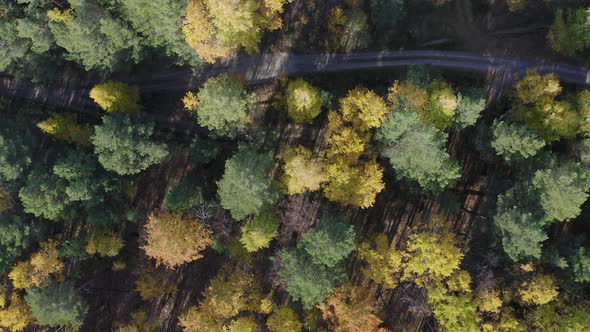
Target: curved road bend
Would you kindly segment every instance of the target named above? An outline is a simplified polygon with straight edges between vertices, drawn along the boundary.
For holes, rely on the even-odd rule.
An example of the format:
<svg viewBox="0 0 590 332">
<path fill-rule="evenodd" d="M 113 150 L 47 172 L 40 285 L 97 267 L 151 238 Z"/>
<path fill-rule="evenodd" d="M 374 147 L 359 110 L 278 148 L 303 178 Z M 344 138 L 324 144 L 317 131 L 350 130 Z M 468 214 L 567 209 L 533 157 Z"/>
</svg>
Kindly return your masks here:
<svg viewBox="0 0 590 332">
<path fill-rule="evenodd" d="M 526 69 L 536 68 L 540 73 L 555 73 L 561 82 L 586 86 L 590 85 L 589 73 L 587 69 L 561 63 L 556 63 L 540 60 L 451 51 L 440 51 L 419 50 L 411 51 L 358 52 L 346 54 L 298 54 L 276 53 L 251 56 L 241 56 L 222 60 L 217 64 L 205 66 L 201 72 L 195 76 L 191 68 L 179 67 L 130 79 L 122 79 L 122 81 L 138 85 L 142 91 L 147 92 L 196 89 L 206 78 L 223 73 L 239 75 L 251 83 L 263 82 L 284 74 L 292 76 L 319 73 L 361 70 L 387 69 L 421 64 L 473 72 L 489 73 L 503 77 L 501 85 L 506 83 L 505 77 L 517 77 L 523 75 Z M 10 77 L 4 76 L 0 81 L 0 95 L 8 95 L 69 109 L 82 110 L 93 104 L 88 97 L 89 90 L 97 81 L 87 80 L 54 85 L 47 87 L 27 82 L 19 82 Z"/>
</svg>

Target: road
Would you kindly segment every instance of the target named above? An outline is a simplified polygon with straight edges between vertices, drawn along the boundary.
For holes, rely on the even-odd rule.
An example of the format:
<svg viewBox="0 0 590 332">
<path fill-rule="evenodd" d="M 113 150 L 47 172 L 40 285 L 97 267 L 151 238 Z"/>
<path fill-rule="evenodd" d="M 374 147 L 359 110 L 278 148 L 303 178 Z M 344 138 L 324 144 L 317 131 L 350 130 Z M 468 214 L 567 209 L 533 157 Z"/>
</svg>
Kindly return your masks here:
<svg viewBox="0 0 590 332">
<path fill-rule="evenodd" d="M 513 79 L 521 76 L 529 69 L 535 68 L 542 73 L 554 73 L 562 82 L 584 86 L 590 85 L 589 73 L 587 69 L 561 63 L 556 63 L 540 60 L 451 51 L 416 50 L 410 51 L 358 52 L 346 54 L 297 54 L 277 53 L 235 57 L 221 61 L 217 64 L 205 66 L 201 72 L 195 76 L 191 68 L 178 67 L 163 71 L 150 73 L 133 78 L 120 78 L 121 81 L 137 85 L 143 93 L 158 92 L 196 90 L 206 78 L 224 73 L 238 75 L 253 84 L 270 80 L 281 75 L 294 76 L 321 73 L 367 70 L 384 70 L 415 65 L 429 65 L 435 67 L 488 74 L 498 79 L 492 80 L 490 90 L 500 90 L 510 85 Z M 82 111 L 95 106 L 88 97 L 89 88 L 100 81 L 91 79 L 67 79 L 44 86 L 26 82 L 19 82 L 5 75 L 0 82 L 0 95 L 13 96 L 63 108 Z"/>
</svg>

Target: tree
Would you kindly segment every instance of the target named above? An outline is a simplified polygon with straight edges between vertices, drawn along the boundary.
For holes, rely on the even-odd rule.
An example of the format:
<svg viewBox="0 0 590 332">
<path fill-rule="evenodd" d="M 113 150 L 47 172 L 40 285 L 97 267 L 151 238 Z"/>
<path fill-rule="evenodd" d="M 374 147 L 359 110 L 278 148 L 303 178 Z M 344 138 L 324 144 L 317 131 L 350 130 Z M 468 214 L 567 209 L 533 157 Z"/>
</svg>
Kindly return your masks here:
<svg viewBox="0 0 590 332">
<path fill-rule="evenodd" d="M 370 0 L 371 12 L 371 18 L 377 29 L 380 33 L 386 33 L 396 28 L 398 23 L 399 23 L 405 14 L 404 6 L 405 0 Z"/>
<path fill-rule="evenodd" d="M 347 280 L 342 265 L 338 265 L 333 268 L 329 268 L 323 265 L 316 265 L 311 258 L 303 250 L 285 250 L 280 253 L 280 264 L 279 275 L 287 284 L 286 291 L 296 300 L 302 301 L 303 307 L 308 309 L 321 302 L 333 291 L 337 284 Z"/>
<path fill-rule="evenodd" d="M 242 84 L 226 75 L 222 75 L 208 79 L 197 93 L 198 105 L 197 118 L 199 125 L 206 127 L 218 135 L 233 138 L 244 131 L 250 122 L 249 112 L 252 107 L 254 95 L 249 95 L 244 88 Z"/>
<path fill-rule="evenodd" d="M 331 331 L 340 332 L 354 331 L 363 332 L 370 332 L 378 330 L 378 326 L 382 323 L 381 319 L 375 315 L 375 310 L 376 300 L 365 288 L 348 284 L 337 289 L 334 293 L 318 306 L 322 313 L 323 319 L 330 323 Z"/>
<path fill-rule="evenodd" d="M 494 289 L 489 289 L 485 290 L 482 290 L 477 293 L 476 302 L 479 311 L 482 312 L 494 313 L 499 314 L 502 306 L 503 302 L 498 291 Z"/>
<path fill-rule="evenodd" d="M 425 123 L 427 123 L 442 131 L 448 129 L 453 123 L 458 106 L 457 99 L 452 88 L 447 82 L 436 80 L 429 84 L 427 88 L 428 96 L 428 100 L 425 113 L 420 113 L 420 119 Z"/>
<path fill-rule="evenodd" d="M 123 247 L 124 245 L 123 240 L 120 234 L 118 234 L 111 230 L 101 229 L 103 230 L 95 230 L 91 232 L 86 248 L 86 252 L 91 255 L 97 254 L 101 256 L 112 257 L 116 256 Z"/>
<path fill-rule="evenodd" d="M 15 288 L 19 289 L 35 287 L 42 287 L 46 285 L 51 275 L 60 276 L 64 269 L 64 264 L 59 258 L 58 243 L 52 240 L 40 244 L 40 249 L 31 256 L 30 260 L 17 263 L 9 274 L 9 276 Z"/>
<path fill-rule="evenodd" d="M 256 332 L 257 330 L 257 326 L 255 317 L 251 316 L 242 316 L 233 321 L 232 322 L 229 327 L 227 331 L 230 332 Z"/>
<path fill-rule="evenodd" d="M 343 159 L 349 164 L 353 164 L 357 162 L 364 151 L 370 137 L 366 131 L 361 131 L 345 123 L 343 116 L 341 114 L 334 112 L 328 113 L 327 138 L 328 147 L 326 154 L 328 160 Z"/>
<path fill-rule="evenodd" d="M 165 212 L 158 215 L 153 213 L 149 216 L 148 222 L 144 227 L 147 234 L 147 244 L 142 247 L 148 257 L 155 259 L 158 264 L 162 264 L 174 268 L 181 265 L 198 259 L 202 257 L 201 252 L 212 244 L 212 232 L 204 227 L 201 222 L 195 218 L 183 216 L 181 213 Z"/>
<path fill-rule="evenodd" d="M 321 218 L 319 225 L 303 234 L 302 238 L 298 245 L 306 252 L 314 263 L 318 265 L 324 265 L 330 268 L 335 266 L 344 259 L 349 256 L 356 246 L 355 239 L 356 233 L 353 226 L 347 222 L 331 216 L 325 216 Z"/>
<path fill-rule="evenodd" d="M 456 126 L 460 129 L 464 129 L 468 127 L 476 124 L 477 120 L 481 117 L 481 113 L 486 109 L 486 99 L 484 96 L 482 91 L 476 90 L 471 90 L 464 94 L 459 93 L 457 97 L 457 109 L 455 121 Z"/>
<path fill-rule="evenodd" d="M 57 139 L 73 144 L 77 144 L 86 146 L 91 144 L 92 129 L 88 126 L 78 124 L 72 117 L 66 116 L 56 113 L 54 113 L 47 119 L 38 123 L 37 126 L 41 131 L 54 137 Z"/>
<path fill-rule="evenodd" d="M 44 288 L 35 288 L 27 290 L 27 294 L 25 295 L 25 299 L 30 308 L 33 315 L 40 325 L 47 325 L 53 327 L 57 327 L 65 325 L 69 326 L 75 329 L 79 329 L 82 325 L 85 316 L 88 310 L 88 307 L 71 283 L 61 283 L 53 282 Z"/>
<path fill-rule="evenodd" d="M 200 61 L 197 54 L 185 41 L 181 30 L 183 17 L 187 9 L 187 3 L 184 1 L 168 0 L 127 0 L 119 3 L 120 13 L 131 25 L 136 32 L 142 36 L 142 42 L 147 46 L 159 49 L 163 49 L 166 55 L 174 57 L 178 63 L 187 64 L 194 66 L 200 65 Z"/>
<path fill-rule="evenodd" d="M 327 182 L 324 187 L 324 195 L 331 201 L 363 208 L 368 208 L 374 205 L 377 195 L 383 190 L 385 186 L 383 182 L 383 169 L 376 160 L 371 160 L 363 164 L 357 165 L 352 165 L 340 158 L 325 166 L 326 170 Z"/>
<path fill-rule="evenodd" d="M 382 150 L 382 155 L 388 158 L 398 177 L 418 183 L 422 189 L 430 193 L 438 193 L 442 191 L 449 185 L 457 181 L 460 177 L 461 169 L 456 160 L 452 159 L 445 150 L 446 139 L 443 133 L 436 129 L 425 124 L 415 125 L 415 115 L 407 112 L 392 112 L 377 133 L 375 138 L 386 145 Z"/>
<path fill-rule="evenodd" d="M 277 309 L 271 314 L 267 320 L 266 326 L 270 332 L 302 332 L 302 324 L 298 316 L 293 309 L 287 306 L 282 306 Z"/>
<path fill-rule="evenodd" d="M 139 102 L 140 100 L 138 87 L 130 86 L 124 83 L 112 81 L 108 81 L 104 83 L 96 85 L 92 88 L 89 95 L 101 108 L 110 113 L 123 112 L 139 112 Z"/>
<path fill-rule="evenodd" d="M 370 129 L 379 127 L 382 123 L 389 111 L 383 99 L 374 92 L 365 88 L 356 88 L 348 92 L 347 96 L 340 100 L 340 108 L 343 120 L 352 125 L 352 127 L 359 131 L 365 131 Z"/>
<path fill-rule="evenodd" d="M 283 169 L 284 175 L 280 178 L 287 194 L 291 195 L 304 193 L 310 191 L 316 191 L 320 189 L 320 185 L 325 181 L 324 166 L 317 159 L 313 157 L 313 152 L 302 146 L 286 146 L 282 151 L 280 157 L 283 162 Z"/>
<path fill-rule="evenodd" d="M 574 255 L 570 259 L 571 263 L 573 272 L 574 280 L 579 283 L 586 283 L 590 282 L 590 254 L 586 247 L 581 247 L 576 250 Z"/>
<path fill-rule="evenodd" d="M 382 284 L 385 289 L 394 289 L 398 285 L 402 270 L 402 254 L 394 247 L 390 247 L 388 237 L 384 234 L 380 234 L 371 241 L 364 242 L 359 245 L 357 250 L 359 258 L 368 265 L 361 270 L 366 277 L 377 283 Z"/>
<path fill-rule="evenodd" d="M 10 129 L 0 130 L 0 181 L 12 181 L 17 179 L 22 176 L 22 175 L 31 163 L 30 149 L 28 144 L 26 144 L 23 137 Z"/>
<path fill-rule="evenodd" d="M 272 207 L 278 198 L 278 193 L 272 182 L 270 175 L 274 165 L 274 161 L 271 155 L 267 153 L 259 153 L 252 147 L 242 146 L 230 159 L 226 161 L 224 176 L 217 182 L 218 188 L 218 194 L 223 208 L 229 210 L 233 218 L 237 220 L 242 220 L 251 215 L 256 214 L 268 208 Z"/>
<path fill-rule="evenodd" d="M 35 240 L 40 240 L 43 234 L 43 228 L 40 224 L 32 222 L 19 215 L 12 214 L 14 215 L 0 215 L 0 274 L 5 274 L 16 260 L 27 249 L 32 245 Z"/>
<path fill-rule="evenodd" d="M 515 84 L 515 96 L 518 102 L 525 104 L 535 104 L 545 102 L 552 100 L 561 93 L 562 88 L 557 78 L 553 73 L 541 76 L 536 70 L 528 70 L 524 78 Z"/>
<path fill-rule="evenodd" d="M 536 171 L 532 180 L 532 185 L 540 194 L 540 203 L 545 215 L 545 219 L 549 221 L 566 221 L 575 218 L 580 214 L 582 205 L 587 200 L 590 187 L 590 173 L 578 163 L 567 161 L 553 168 L 540 170 Z"/>
<path fill-rule="evenodd" d="M 393 85 L 388 90 L 387 100 L 391 107 L 395 112 L 400 111 L 424 113 L 428 104 L 428 93 L 426 89 L 409 79 L 410 80 L 399 82 L 401 81 L 394 81 Z M 410 70 L 409 74 L 413 72 Z"/>
<path fill-rule="evenodd" d="M 105 169 L 121 175 L 127 175 L 136 174 L 155 164 L 160 163 L 169 155 L 165 144 L 153 142 L 152 138 L 154 127 L 153 123 L 146 122 L 124 115 L 119 116 L 105 116 L 101 125 L 95 126 L 95 132 L 92 139 L 99 161 Z"/>
<path fill-rule="evenodd" d="M 590 309 L 586 306 L 579 304 L 566 305 L 559 301 L 554 301 L 553 303 L 539 306 L 532 313 L 529 318 L 532 327 L 540 331 L 558 331 L 571 332 L 584 331 L 590 323 Z"/>
<path fill-rule="evenodd" d="M 138 36 L 123 22 L 112 15 L 96 1 L 90 0 L 72 0 L 68 2 L 73 9 L 75 14 L 73 19 L 49 22 L 49 27 L 58 45 L 67 51 L 66 58 L 81 64 L 87 70 L 100 70 L 110 72 L 119 69 L 131 61 L 139 62 L 141 47 Z"/>
<path fill-rule="evenodd" d="M 211 281 L 209 285 L 203 293 L 203 298 L 199 304 L 190 308 L 186 314 L 182 315 L 179 319 L 180 325 L 184 332 L 198 332 L 204 330 L 214 332 L 225 332 L 226 322 L 244 311 L 257 312 L 260 308 L 261 301 L 263 297 L 258 281 L 257 276 L 252 273 L 243 270 L 238 267 L 230 265 L 225 265 Z"/>
<path fill-rule="evenodd" d="M 15 292 L 13 292 L 10 298 L 10 304 L 6 307 L 0 309 L 0 326 L 5 328 L 9 331 L 14 332 L 19 332 L 24 330 L 28 325 L 34 321 L 34 319 L 30 309 L 27 304 L 20 295 Z"/>
<path fill-rule="evenodd" d="M 555 13 L 555 19 L 549 30 L 547 37 L 550 45 L 553 50 L 564 55 L 571 56 L 587 48 L 590 43 L 590 32 L 587 23 L 588 15 L 586 7 L 576 9 L 568 9 L 565 11 L 562 9 L 557 9 Z"/>
<path fill-rule="evenodd" d="M 508 161 L 513 160 L 526 159 L 532 157 L 541 149 L 545 146 L 545 141 L 537 136 L 533 131 L 529 129 L 524 125 L 516 123 L 509 123 L 502 121 L 499 122 L 495 121 L 492 127 L 493 133 L 493 140 L 490 145 L 495 149 L 497 154 L 501 156 Z"/>
<path fill-rule="evenodd" d="M 330 48 L 333 50 L 341 50 L 345 52 L 350 52 L 354 50 L 366 48 L 371 43 L 371 37 L 369 30 L 368 17 L 362 9 L 358 8 L 354 8 L 345 11 L 338 7 L 332 8 L 332 10 L 328 19 L 328 28 L 330 32 Z"/>
<path fill-rule="evenodd" d="M 556 299 L 558 295 L 557 287 L 555 278 L 549 275 L 537 274 L 530 280 L 523 283 L 518 291 L 519 296 L 524 303 L 530 305 L 544 305 Z"/>
<path fill-rule="evenodd" d="M 64 180 L 53 174 L 49 174 L 36 168 L 28 177 L 25 186 L 20 189 L 19 196 L 24 208 L 25 212 L 30 213 L 38 217 L 42 217 L 51 220 L 58 220 L 62 215 L 69 201 L 65 189 L 66 184 Z"/>
<path fill-rule="evenodd" d="M 480 318 L 477 312 L 477 308 L 475 304 L 468 295 L 464 294 L 455 295 L 450 293 L 442 287 L 428 287 L 428 303 L 432 308 L 436 321 L 440 326 L 440 331 L 477 332 L 481 331 L 479 327 Z"/>
<path fill-rule="evenodd" d="M 2 186 L 0 184 L 0 215 L 1 215 L 12 210 L 13 209 L 15 204 L 14 199 L 12 193 L 8 187 Z"/>
<path fill-rule="evenodd" d="M 288 85 L 286 94 L 287 100 L 287 111 L 290 118 L 297 123 L 312 123 L 313 121 L 321 112 L 322 105 L 323 101 L 319 90 L 303 79 L 295 79 L 297 80 L 290 81 Z"/>
<path fill-rule="evenodd" d="M 193 177 L 187 177 L 169 191 L 165 197 L 166 206 L 171 210 L 177 212 L 182 212 L 196 206 L 204 201 L 203 196 L 202 189 L 200 186 L 196 185 Z"/>
<path fill-rule="evenodd" d="M 254 252 L 263 248 L 267 248 L 272 240 L 278 235 L 279 221 L 276 211 L 272 210 L 268 210 L 260 213 L 245 224 L 242 228 L 242 236 L 240 240 L 248 252 Z"/>
</svg>

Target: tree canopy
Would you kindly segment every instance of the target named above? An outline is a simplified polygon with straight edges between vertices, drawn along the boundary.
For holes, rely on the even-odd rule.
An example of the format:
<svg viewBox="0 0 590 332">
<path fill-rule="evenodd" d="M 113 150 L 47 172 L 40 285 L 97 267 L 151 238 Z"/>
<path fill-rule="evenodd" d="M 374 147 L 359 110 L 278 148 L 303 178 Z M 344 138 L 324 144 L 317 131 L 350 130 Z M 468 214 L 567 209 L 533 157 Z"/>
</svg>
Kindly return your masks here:
<svg viewBox="0 0 590 332">
<path fill-rule="evenodd" d="M 55 327 L 66 325 L 76 329 L 81 327 L 88 309 L 88 307 L 85 302 L 71 283 L 61 283 L 53 282 L 44 288 L 35 288 L 27 290 L 27 294 L 25 295 L 25 299 L 31 310 L 33 316 L 40 324 Z"/>
</svg>

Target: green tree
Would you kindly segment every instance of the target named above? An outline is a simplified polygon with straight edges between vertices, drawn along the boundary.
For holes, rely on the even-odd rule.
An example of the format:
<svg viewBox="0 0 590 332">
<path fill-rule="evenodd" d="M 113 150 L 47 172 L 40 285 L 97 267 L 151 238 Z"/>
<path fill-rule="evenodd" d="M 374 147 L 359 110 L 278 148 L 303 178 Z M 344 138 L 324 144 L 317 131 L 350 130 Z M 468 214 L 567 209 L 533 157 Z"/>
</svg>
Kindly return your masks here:
<svg viewBox="0 0 590 332">
<path fill-rule="evenodd" d="M 319 90 L 303 79 L 295 79 L 297 80 L 290 81 L 288 85 L 286 94 L 287 100 L 287 111 L 290 118 L 294 121 L 300 123 L 312 123 L 314 118 L 318 116 L 321 112 L 322 104 L 322 98 Z"/>
<path fill-rule="evenodd" d="M 303 234 L 302 238 L 298 245 L 305 251 L 316 265 L 324 265 L 331 268 L 350 255 L 355 248 L 356 244 L 355 238 L 356 234 L 352 225 L 347 222 L 331 216 L 322 217 L 318 226 Z"/>
<path fill-rule="evenodd" d="M 206 127 L 221 136 L 234 137 L 244 131 L 247 127 L 250 121 L 249 112 L 252 107 L 254 96 L 247 93 L 242 84 L 226 75 L 222 75 L 210 79 L 204 84 L 197 94 L 199 104 L 197 114 L 197 118 L 199 125 Z"/>
<path fill-rule="evenodd" d="M 371 17 L 377 30 L 381 33 L 385 33 L 396 28 L 398 24 L 405 14 L 404 6 L 405 0 L 370 0 L 371 12 Z"/>
<path fill-rule="evenodd" d="M 135 112 L 139 111 L 139 91 L 137 87 L 131 86 L 121 82 L 107 81 L 108 82 L 96 85 L 92 88 L 89 95 L 100 107 L 110 113 L 119 112 Z"/>
<path fill-rule="evenodd" d="M 28 177 L 25 185 L 20 189 L 19 196 L 23 205 L 25 212 L 51 220 L 58 220 L 62 215 L 69 201 L 65 190 L 66 184 L 64 180 L 55 175 L 47 173 L 39 169 L 35 169 Z"/>
<path fill-rule="evenodd" d="M 530 320 L 532 327 L 537 329 L 538 331 L 547 332 L 554 331 L 573 332 L 584 331 L 590 324 L 590 309 L 586 306 L 579 304 L 566 305 L 563 303 L 557 301 L 550 304 L 539 306 L 530 314 Z"/>
<path fill-rule="evenodd" d="M 579 283 L 586 283 L 590 282 L 590 253 L 586 247 L 581 247 L 576 250 L 575 254 L 570 257 L 570 260 L 573 272 L 574 280 Z"/>
<path fill-rule="evenodd" d="M 42 288 L 35 288 L 27 290 L 27 294 L 25 296 L 25 300 L 29 306 L 34 317 L 38 321 L 40 325 L 47 325 L 53 327 L 57 327 L 65 325 L 78 329 L 81 327 L 88 309 L 87 305 L 71 283 L 60 283 L 52 282 L 49 286 Z"/>
<path fill-rule="evenodd" d="M 24 139 L 13 130 L 6 129 L 0 131 L 0 180 L 7 181 L 12 181 L 20 178 L 31 163 L 30 147 Z"/>
<path fill-rule="evenodd" d="M 274 166 L 274 161 L 272 157 L 269 153 L 258 153 L 254 148 L 243 146 L 225 163 L 225 172 L 222 178 L 217 182 L 218 188 L 218 194 L 223 208 L 229 210 L 233 218 L 237 220 L 242 220 L 250 215 L 256 214 L 267 208 L 272 207 L 278 198 L 278 190 L 274 187 L 270 173 Z"/>
<path fill-rule="evenodd" d="M 131 61 L 139 62 L 141 48 L 138 36 L 119 19 L 113 16 L 95 0 L 70 0 L 69 3 L 74 10 L 75 16 L 72 20 L 50 22 L 49 26 L 57 44 L 67 51 L 66 59 L 80 63 L 86 70 L 101 70 L 109 72 L 123 67 Z"/>
<path fill-rule="evenodd" d="M 457 181 L 461 175 L 461 169 L 457 161 L 451 158 L 446 151 L 446 139 L 443 133 L 432 127 L 422 124 L 416 124 L 416 115 L 411 112 L 392 112 L 377 132 L 375 138 L 386 145 L 382 150 L 382 155 L 386 157 L 400 178 L 417 182 L 421 188 L 428 192 L 435 193 L 441 192 L 449 185 Z"/>
<path fill-rule="evenodd" d="M 481 116 L 481 113 L 485 110 L 486 104 L 486 100 L 484 96 L 482 91 L 474 89 L 463 94 L 459 93 L 457 97 L 457 109 L 455 121 L 456 126 L 460 129 L 463 129 L 474 125 Z"/>
<path fill-rule="evenodd" d="M 44 229 L 40 224 L 30 221 L 19 215 L 4 215 L 0 214 L 0 274 L 4 275 L 12 266 L 17 259 L 26 250 L 36 241 L 41 240 L 44 233 Z"/>
<path fill-rule="evenodd" d="M 248 252 L 254 252 L 260 249 L 268 247 L 271 241 L 278 235 L 279 221 L 276 211 L 272 210 L 268 210 L 260 213 L 242 226 L 242 236 L 240 240 Z"/>
<path fill-rule="evenodd" d="M 587 8 L 579 8 L 577 9 L 568 9 L 565 11 L 562 9 L 557 9 L 555 13 L 555 19 L 549 30 L 547 37 L 550 45 L 553 50 L 564 55 L 571 56 L 585 49 L 590 43 L 590 28 L 588 25 L 588 16 Z"/>
<path fill-rule="evenodd" d="M 495 149 L 497 154 L 508 161 L 513 160 L 526 159 L 532 157 L 541 149 L 545 146 L 545 141 L 537 136 L 533 131 L 529 129 L 524 125 L 516 123 L 509 123 L 502 121 L 494 123 L 492 127 L 493 133 L 493 140 L 490 145 Z"/>
<path fill-rule="evenodd" d="M 121 235 L 111 230 L 101 229 L 94 229 L 90 234 L 86 248 L 86 252 L 91 255 L 97 254 L 101 256 L 112 257 L 116 256 L 120 251 L 122 249 L 124 244 Z"/>
<path fill-rule="evenodd" d="M 480 318 L 477 311 L 477 306 L 468 295 L 463 294 L 455 295 L 451 294 L 442 287 L 430 287 L 428 290 L 428 303 L 432 308 L 435 319 L 440 326 L 440 331 L 459 332 L 477 332 L 481 331 L 479 327 Z"/>
<path fill-rule="evenodd" d="M 185 178 L 168 192 L 165 197 L 166 206 L 173 211 L 180 212 L 185 211 L 196 206 L 204 201 L 203 198 L 202 188 L 196 184 L 195 177 L 190 176 Z"/>
<path fill-rule="evenodd" d="M 118 174 L 125 175 L 136 174 L 155 164 L 157 164 L 164 160 L 168 155 L 167 148 L 165 144 L 154 142 L 152 138 L 154 129 L 153 123 L 145 122 L 130 116 L 121 115 L 119 116 L 105 116 L 101 125 L 95 126 L 95 132 L 92 139 L 99 161 L 106 170 L 113 171 Z"/>
</svg>

